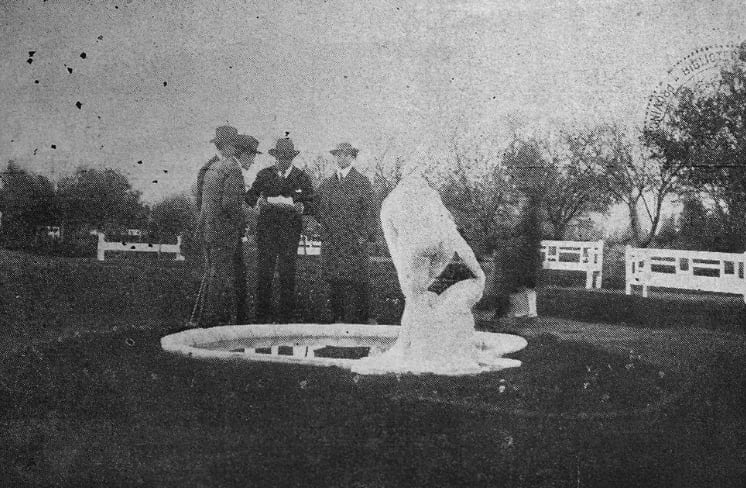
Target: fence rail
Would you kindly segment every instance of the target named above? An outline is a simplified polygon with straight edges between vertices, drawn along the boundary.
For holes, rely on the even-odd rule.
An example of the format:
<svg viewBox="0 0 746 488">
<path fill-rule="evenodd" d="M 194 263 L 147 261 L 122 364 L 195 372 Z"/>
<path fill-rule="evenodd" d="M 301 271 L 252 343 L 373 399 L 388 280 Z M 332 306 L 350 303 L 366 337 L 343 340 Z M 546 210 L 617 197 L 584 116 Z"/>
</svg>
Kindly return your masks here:
<svg viewBox="0 0 746 488">
<path fill-rule="evenodd" d="M 586 273 L 586 288 L 601 288 L 603 273 L 602 274 L 604 244 L 603 240 L 595 241 L 574 241 L 542 240 L 541 245 L 542 269 L 553 270 L 577 271 Z"/>
<path fill-rule="evenodd" d="M 642 286 L 642 297 L 647 297 L 649 286 L 699 291 L 737 294 L 742 295 L 746 304 L 746 280 L 744 276 L 744 267 L 746 263 L 746 254 L 660 249 L 636 248 L 628 246 L 625 249 L 625 290 L 627 295 L 632 294 L 632 286 Z"/>
<path fill-rule="evenodd" d="M 125 242 L 117 241 L 107 242 L 105 239 L 106 237 L 104 233 L 92 231 L 92 234 L 98 235 L 97 256 L 97 261 L 105 261 L 105 252 L 152 252 L 156 253 L 160 256 L 161 253 L 175 253 L 175 261 L 181 261 L 186 260 L 181 253 L 181 246 L 182 240 L 181 236 L 177 236 L 177 244 L 163 244 L 161 243 L 155 244 L 135 242 Z"/>
</svg>

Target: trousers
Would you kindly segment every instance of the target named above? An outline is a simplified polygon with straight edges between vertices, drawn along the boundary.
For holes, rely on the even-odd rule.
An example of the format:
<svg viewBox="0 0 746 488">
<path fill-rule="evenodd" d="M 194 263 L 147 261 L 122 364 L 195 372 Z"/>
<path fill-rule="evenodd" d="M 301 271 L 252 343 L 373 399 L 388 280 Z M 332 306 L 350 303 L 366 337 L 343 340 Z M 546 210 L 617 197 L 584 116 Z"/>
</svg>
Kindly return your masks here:
<svg viewBox="0 0 746 488">
<path fill-rule="evenodd" d="M 248 314 L 247 303 L 246 270 L 245 266 L 243 242 L 239 239 L 237 247 L 233 257 L 234 284 L 235 296 L 236 324 L 243 324 L 247 323 L 249 319 Z"/>
<path fill-rule="evenodd" d="M 272 286 L 276 267 L 279 275 L 279 304 L 275 317 L 281 322 L 289 322 L 295 315 L 295 288 L 297 249 L 301 230 L 300 225 L 271 225 L 257 230 L 257 274 L 256 297 L 256 315 L 255 320 L 260 323 L 267 322 L 271 319 L 272 299 Z"/>
<path fill-rule="evenodd" d="M 223 245 L 207 244 L 204 251 L 205 268 L 203 281 L 204 285 L 202 296 L 201 309 L 198 318 L 198 324 L 202 327 L 210 327 L 229 324 L 233 321 L 235 310 L 235 283 L 233 279 L 233 261 L 235 254 L 235 245 Z"/>
</svg>

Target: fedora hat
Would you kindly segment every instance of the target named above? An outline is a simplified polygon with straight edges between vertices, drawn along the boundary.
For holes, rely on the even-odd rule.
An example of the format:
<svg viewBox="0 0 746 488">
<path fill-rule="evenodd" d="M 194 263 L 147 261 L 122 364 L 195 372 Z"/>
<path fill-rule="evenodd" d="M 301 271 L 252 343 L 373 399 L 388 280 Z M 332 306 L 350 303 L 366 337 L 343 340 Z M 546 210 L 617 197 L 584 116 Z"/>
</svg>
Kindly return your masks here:
<svg viewBox="0 0 746 488">
<path fill-rule="evenodd" d="M 256 154 L 263 154 L 257 150 L 259 143 L 257 139 L 249 135 L 240 134 L 236 136 L 235 143 L 236 148 L 242 151 L 249 152 Z"/>
<path fill-rule="evenodd" d="M 331 155 L 336 155 L 341 153 L 344 154 L 349 154 L 353 156 L 353 157 L 357 157 L 359 151 L 356 147 L 355 149 L 350 143 L 344 142 L 339 144 L 336 148 L 330 151 Z"/>
<path fill-rule="evenodd" d="M 293 141 L 289 138 L 282 138 L 277 140 L 275 148 L 268 149 L 268 153 L 272 156 L 278 158 L 282 157 L 291 158 L 291 159 L 297 156 L 301 152 L 294 149 Z"/>
<path fill-rule="evenodd" d="M 236 128 L 227 125 L 216 128 L 215 138 L 210 141 L 211 143 L 220 144 L 227 144 L 225 143 L 235 144 L 238 136 L 238 132 Z"/>
</svg>

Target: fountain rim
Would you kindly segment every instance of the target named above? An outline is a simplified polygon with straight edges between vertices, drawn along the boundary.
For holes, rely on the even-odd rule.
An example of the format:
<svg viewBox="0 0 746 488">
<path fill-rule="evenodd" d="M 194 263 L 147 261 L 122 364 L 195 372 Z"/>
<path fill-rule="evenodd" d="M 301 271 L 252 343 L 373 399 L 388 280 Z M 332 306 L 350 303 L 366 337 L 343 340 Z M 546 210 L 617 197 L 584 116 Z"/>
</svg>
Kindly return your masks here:
<svg viewBox="0 0 746 488">
<path fill-rule="evenodd" d="M 197 344 L 251 338 L 266 339 L 292 337 L 301 339 L 324 338 L 358 338 L 362 341 L 367 338 L 372 339 L 390 339 L 395 342 L 402 327 L 395 325 L 337 324 L 322 324 L 294 323 L 292 324 L 260 324 L 234 325 L 189 329 L 165 336 L 161 338 L 161 346 L 164 351 L 197 359 L 230 360 L 316 366 L 336 366 L 348 369 L 359 360 L 353 359 L 315 357 L 311 358 L 292 356 L 236 352 L 198 347 Z M 519 338 L 525 344 L 515 350 L 521 350 L 528 343 L 524 338 L 511 334 L 474 331 L 475 345 L 481 345 L 487 348 L 496 347 L 507 337 L 514 341 Z M 361 341 L 360 348 L 368 345 Z"/>
</svg>

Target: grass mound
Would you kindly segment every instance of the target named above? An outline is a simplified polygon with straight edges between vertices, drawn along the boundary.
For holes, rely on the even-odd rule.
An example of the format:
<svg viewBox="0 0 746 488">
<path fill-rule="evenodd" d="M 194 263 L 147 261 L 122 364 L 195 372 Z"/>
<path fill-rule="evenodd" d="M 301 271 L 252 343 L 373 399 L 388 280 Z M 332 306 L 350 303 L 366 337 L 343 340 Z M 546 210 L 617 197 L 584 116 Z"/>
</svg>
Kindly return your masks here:
<svg viewBox="0 0 746 488">
<path fill-rule="evenodd" d="M 242 479 L 278 479 L 278 470 L 297 480 L 309 476 L 305 469 L 319 469 L 323 480 L 331 474 L 349 486 L 352 462 L 367 466 L 376 456 L 395 457 L 415 438 L 427 450 L 445 448 L 453 456 L 459 445 L 472 443 L 469 456 L 482 453 L 482 449 L 511 449 L 512 437 L 504 430 L 515 412 L 532 412 L 544 418 L 558 413 L 599 412 L 641 408 L 660 399 L 676 383 L 639 363 L 628 369 L 629 358 L 615 356 L 582 344 L 558 342 L 547 335 L 516 356 L 525 361 L 522 368 L 462 378 L 448 378 L 432 376 L 358 376 L 340 369 L 234 362 L 201 361 L 170 355 L 160 350 L 162 331 L 129 330 L 81 337 L 27 349 L 3 361 L 0 409 L 6 413 L 0 427 L 10 458 L 5 460 L 1 473 L 17 482 L 74 484 L 95 481 L 126 485 L 155 482 L 198 484 L 201 475 L 212 481 L 241 473 Z M 200 463 L 236 463 L 240 458 L 254 461 L 217 474 Z M 477 465 L 451 468 L 475 477 L 481 469 Z M 392 480 L 401 474 L 379 466 L 380 475 Z M 438 457 L 423 459 L 417 458 L 437 471 Z"/>
</svg>

